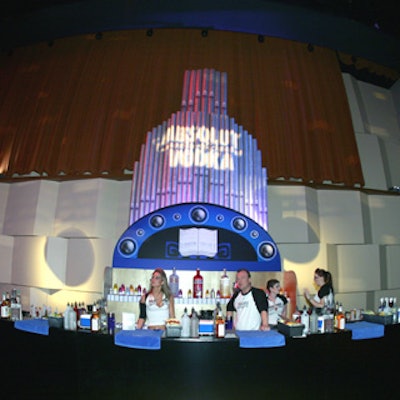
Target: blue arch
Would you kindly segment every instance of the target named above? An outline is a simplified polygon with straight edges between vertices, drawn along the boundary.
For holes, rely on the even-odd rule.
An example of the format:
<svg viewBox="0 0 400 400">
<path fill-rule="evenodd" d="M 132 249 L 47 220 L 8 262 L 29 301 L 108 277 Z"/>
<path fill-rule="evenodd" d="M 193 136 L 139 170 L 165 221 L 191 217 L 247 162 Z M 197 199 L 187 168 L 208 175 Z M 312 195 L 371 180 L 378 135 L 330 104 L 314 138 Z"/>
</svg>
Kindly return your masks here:
<svg viewBox="0 0 400 400">
<path fill-rule="evenodd" d="M 198 268 L 205 271 L 220 271 L 223 267 L 230 271 L 235 271 L 240 268 L 246 268 L 252 271 L 281 271 L 281 259 L 277 245 L 267 231 L 253 220 L 246 216 L 233 210 L 218 205 L 205 203 L 185 203 L 159 209 L 146 215 L 129 226 L 116 243 L 113 256 L 113 268 L 128 268 L 153 269 L 158 266 L 167 269 L 194 270 Z M 209 257 L 196 256 L 188 257 L 182 257 L 177 252 L 176 232 L 191 227 L 216 230 L 230 240 L 220 245 L 225 248 L 223 256 Z M 241 257 L 229 256 L 229 249 L 232 254 L 241 250 L 245 249 L 248 259 Z M 170 249 L 171 255 L 167 252 L 160 256 L 159 247 Z M 176 235 L 169 240 L 164 240 L 174 233 Z M 152 257 L 151 251 L 152 245 L 155 257 Z M 156 238 L 162 238 L 161 242 Z"/>
</svg>

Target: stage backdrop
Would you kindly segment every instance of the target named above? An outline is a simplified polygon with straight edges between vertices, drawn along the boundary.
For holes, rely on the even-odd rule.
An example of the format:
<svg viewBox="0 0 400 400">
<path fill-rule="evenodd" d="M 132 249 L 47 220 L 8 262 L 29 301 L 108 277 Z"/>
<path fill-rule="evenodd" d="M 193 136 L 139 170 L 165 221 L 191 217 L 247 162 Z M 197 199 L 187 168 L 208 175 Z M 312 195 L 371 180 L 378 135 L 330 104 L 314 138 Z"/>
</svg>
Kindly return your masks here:
<svg viewBox="0 0 400 400">
<path fill-rule="evenodd" d="M 268 168 L 268 179 L 294 179 L 307 183 L 337 183 L 352 187 L 364 183 L 347 99 L 337 58 L 334 51 L 314 46 L 311 52 L 307 44 L 267 37 L 260 41 L 257 35 L 217 31 L 202 32 L 196 29 L 153 30 L 151 35 L 145 30 L 106 32 L 99 41 L 94 35 L 79 36 L 31 46 L 17 49 L 12 54 L 0 54 L 0 171 L 4 178 L 15 178 L 27 174 L 60 179 L 101 176 L 124 179 L 140 156 L 140 148 L 148 131 L 180 108 L 182 74 L 185 70 L 209 68 L 227 72 L 229 79 L 229 100 L 230 114 L 258 140 L 264 163 Z"/>
</svg>

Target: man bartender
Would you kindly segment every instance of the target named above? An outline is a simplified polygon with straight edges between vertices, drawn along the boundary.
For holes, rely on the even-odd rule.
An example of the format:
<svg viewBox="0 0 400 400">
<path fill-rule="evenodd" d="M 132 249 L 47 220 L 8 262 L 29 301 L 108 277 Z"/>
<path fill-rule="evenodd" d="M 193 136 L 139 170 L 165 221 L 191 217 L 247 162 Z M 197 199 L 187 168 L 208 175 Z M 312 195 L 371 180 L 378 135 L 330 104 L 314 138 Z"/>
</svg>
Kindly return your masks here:
<svg viewBox="0 0 400 400">
<path fill-rule="evenodd" d="M 227 306 L 227 318 L 231 317 L 235 311 L 236 313 L 234 323 L 235 330 L 262 330 L 266 331 L 270 329 L 268 322 L 268 305 L 265 292 L 261 289 L 252 287 L 251 280 L 251 273 L 246 269 L 241 269 L 237 271 L 236 278 L 236 283 L 238 290 L 230 299 Z"/>
</svg>

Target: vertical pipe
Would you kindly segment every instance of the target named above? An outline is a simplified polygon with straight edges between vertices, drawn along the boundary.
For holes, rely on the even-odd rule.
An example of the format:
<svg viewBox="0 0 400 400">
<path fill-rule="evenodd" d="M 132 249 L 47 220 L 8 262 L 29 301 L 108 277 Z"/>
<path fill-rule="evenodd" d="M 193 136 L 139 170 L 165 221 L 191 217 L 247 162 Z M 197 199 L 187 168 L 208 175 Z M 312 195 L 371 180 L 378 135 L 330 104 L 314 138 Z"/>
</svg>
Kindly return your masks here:
<svg viewBox="0 0 400 400">
<path fill-rule="evenodd" d="M 189 70 L 185 70 L 184 74 L 183 87 L 182 92 L 181 107 L 181 111 L 184 112 L 186 111 L 188 106 L 189 100 L 190 77 L 190 72 Z"/>
<path fill-rule="evenodd" d="M 188 103 L 187 112 L 188 110 L 190 112 L 194 110 L 195 93 L 196 77 L 196 71 L 192 70 L 191 72 L 190 70 L 190 77 L 189 92 Z"/>
<path fill-rule="evenodd" d="M 220 72 L 217 71 L 215 75 L 214 92 L 214 114 L 215 112 L 218 116 L 219 115 L 221 111 L 220 107 L 221 101 L 221 76 Z"/>
<path fill-rule="evenodd" d="M 220 109 L 221 114 L 227 114 L 227 109 L 228 105 L 227 103 L 228 99 L 227 94 L 227 74 L 228 73 L 225 72 L 221 73 L 221 103 L 220 108 L 221 106 L 221 111 Z"/>
<path fill-rule="evenodd" d="M 197 70 L 196 72 L 195 81 L 195 87 L 194 100 L 194 104 L 193 111 L 196 112 L 200 111 L 201 103 L 201 92 L 202 76 L 202 72 L 201 70 Z"/>
<path fill-rule="evenodd" d="M 200 90 L 201 92 L 201 107 L 198 111 L 206 113 L 208 109 L 208 96 L 209 70 L 207 69 L 203 69 L 202 72 L 202 77 L 201 81 L 202 81 Z"/>
</svg>

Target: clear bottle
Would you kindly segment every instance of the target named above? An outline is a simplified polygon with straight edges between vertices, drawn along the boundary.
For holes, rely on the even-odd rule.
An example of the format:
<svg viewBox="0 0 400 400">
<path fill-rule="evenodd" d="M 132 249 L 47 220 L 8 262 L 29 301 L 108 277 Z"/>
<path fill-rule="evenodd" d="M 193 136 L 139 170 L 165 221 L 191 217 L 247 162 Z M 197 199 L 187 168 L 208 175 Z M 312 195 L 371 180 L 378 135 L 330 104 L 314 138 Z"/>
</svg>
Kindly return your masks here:
<svg viewBox="0 0 400 400">
<path fill-rule="evenodd" d="M 65 310 L 63 314 L 64 322 L 63 320 L 63 325 L 65 330 L 70 330 L 70 313 L 73 312 L 73 311 L 69 303 L 68 302 Z"/>
<path fill-rule="evenodd" d="M 223 273 L 220 279 L 220 294 L 221 298 L 230 298 L 230 279 L 228 275 L 227 274 L 226 269 L 223 269 Z"/>
<path fill-rule="evenodd" d="M 203 278 L 201 274 L 200 273 L 200 269 L 198 268 L 197 267 L 196 274 L 193 278 L 193 298 L 203 298 Z"/>
<path fill-rule="evenodd" d="M 176 269 L 174 266 L 172 273 L 169 277 L 169 285 L 172 293 L 174 297 L 178 297 L 179 293 L 179 277 L 177 273 L 176 274 Z"/>
<path fill-rule="evenodd" d="M 380 303 L 378 309 L 378 313 L 381 312 L 383 312 L 385 307 L 385 300 L 382 296 L 380 299 Z"/>
<path fill-rule="evenodd" d="M 192 311 L 190 321 L 190 336 L 193 338 L 198 338 L 199 336 L 199 319 L 197 314 L 194 308 L 192 308 Z"/>
<path fill-rule="evenodd" d="M 314 307 L 313 306 L 312 312 L 310 316 L 310 333 L 313 334 L 317 333 L 318 331 L 318 316 Z"/>
<path fill-rule="evenodd" d="M 68 329 L 73 331 L 77 330 L 77 312 L 76 314 L 74 307 L 71 305 L 74 303 L 71 303 L 69 313 L 69 325 Z"/>
<path fill-rule="evenodd" d="M 10 312 L 11 318 L 13 321 L 22 320 L 22 308 L 20 292 L 18 291 L 16 291 L 16 292 L 10 307 Z"/>
<path fill-rule="evenodd" d="M 185 306 L 184 312 L 181 318 L 181 322 L 182 328 L 181 333 L 181 337 L 187 338 L 190 337 L 191 333 L 191 320 L 187 312 L 187 308 Z"/>
</svg>

